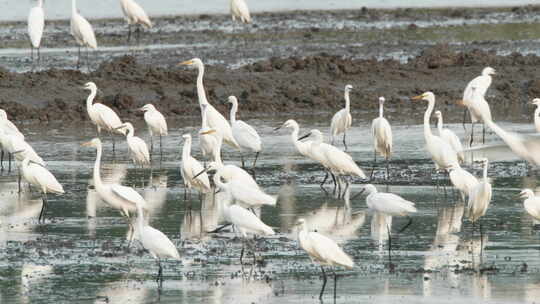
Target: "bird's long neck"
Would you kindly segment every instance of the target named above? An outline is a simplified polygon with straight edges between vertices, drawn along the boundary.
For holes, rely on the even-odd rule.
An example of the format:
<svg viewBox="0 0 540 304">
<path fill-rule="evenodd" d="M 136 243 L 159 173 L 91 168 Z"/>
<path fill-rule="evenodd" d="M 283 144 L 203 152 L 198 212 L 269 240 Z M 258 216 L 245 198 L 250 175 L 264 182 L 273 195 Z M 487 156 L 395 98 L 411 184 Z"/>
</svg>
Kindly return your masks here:
<svg viewBox="0 0 540 304">
<path fill-rule="evenodd" d="M 535 124 L 536 124 L 540 123 L 540 106 L 537 106 L 535 111 L 534 114 L 534 118 Z"/>
<path fill-rule="evenodd" d="M 487 177 L 488 163 L 488 161 L 487 161 L 484 163 L 483 174 L 484 181 L 486 181 Z"/>
<path fill-rule="evenodd" d="M 137 208 L 137 224 L 139 232 L 140 233 L 143 231 L 144 227 L 143 210 L 141 204 L 138 203 L 136 204 Z"/>
<path fill-rule="evenodd" d="M 96 160 L 95 161 L 93 174 L 94 184 L 97 188 L 98 187 L 102 185 L 102 183 L 100 175 L 100 165 L 102 154 L 102 147 L 103 146 L 99 145 L 96 150 L 97 150 Z"/>
<path fill-rule="evenodd" d="M 37 6 L 39 7 L 42 7 L 43 5 L 42 0 L 38 0 L 37 2 Z"/>
<path fill-rule="evenodd" d="M 442 134 L 443 126 L 443 120 L 442 116 L 438 116 L 437 128 L 439 133 L 440 136 Z"/>
<path fill-rule="evenodd" d="M 384 104 L 381 100 L 381 102 L 379 102 L 379 118 L 383 118 L 384 106 Z"/>
<path fill-rule="evenodd" d="M 230 118 L 231 124 L 234 124 L 236 121 L 236 113 L 238 109 L 238 103 L 235 101 L 233 101 L 230 113 Z"/>
<path fill-rule="evenodd" d="M 350 110 L 350 103 L 349 92 L 347 89 L 344 94 L 345 104 L 345 108 L 348 113 Z"/>
<path fill-rule="evenodd" d="M 220 168 L 223 167 L 223 163 L 221 157 L 221 145 L 219 144 L 214 146 L 214 162 L 216 162 L 219 166 Z"/>
<path fill-rule="evenodd" d="M 185 161 L 190 157 L 191 149 L 191 139 L 186 139 L 183 148 L 182 157 L 183 161 Z"/>
<path fill-rule="evenodd" d="M 299 143 L 298 136 L 299 132 L 299 128 L 297 125 L 293 127 L 293 130 L 291 134 L 291 138 L 293 142 L 293 143 L 298 150 L 300 150 L 299 147 L 300 141 Z"/>
<path fill-rule="evenodd" d="M 87 98 L 86 105 L 87 105 L 87 109 L 90 109 L 92 106 L 94 100 L 98 90 L 92 89 L 90 94 Z"/>
<path fill-rule="evenodd" d="M 433 136 L 431 132 L 430 123 L 430 119 L 432 112 L 434 108 L 435 101 L 433 100 L 429 100 L 428 103 L 428 107 L 425 112 L 424 117 L 424 134 L 426 138 Z"/>
<path fill-rule="evenodd" d="M 134 135 L 134 129 L 132 128 L 128 128 L 128 130 L 126 136 L 128 138 L 132 138 Z"/>
<path fill-rule="evenodd" d="M 204 108 L 204 110 L 201 106 L 201 123 L 201 127 L 204 129 L 208 128 L 207 117 L 207 108 Z"/>
<path fill-rule="evenodd" d="M 29 158 L 25 158 L 22 162 L 21 164 L 21 168 L 24 170 L 26 170 L 27 166 L 28 167 L 30 159 Z"/>
<path fill-rule="evenodd" d="M 222 168 L 218 169 L 214 175 L 213 180 L 214 180 L 214 184 L 221 189 L 225 190 L 227 185 L 221 181 L 221 172 Z"/>
<path fill-rule="evenodd" d="M 204 104 L 208 104 L 207 98 L 206 97 L 205 90 L 203 85 L 204 69 L 204 64 L 203 66 L 202 64 L 197 66 L 198 70 L 197 83 L 197 90 L 199 102 L 201 105 Z"/>
</svg>

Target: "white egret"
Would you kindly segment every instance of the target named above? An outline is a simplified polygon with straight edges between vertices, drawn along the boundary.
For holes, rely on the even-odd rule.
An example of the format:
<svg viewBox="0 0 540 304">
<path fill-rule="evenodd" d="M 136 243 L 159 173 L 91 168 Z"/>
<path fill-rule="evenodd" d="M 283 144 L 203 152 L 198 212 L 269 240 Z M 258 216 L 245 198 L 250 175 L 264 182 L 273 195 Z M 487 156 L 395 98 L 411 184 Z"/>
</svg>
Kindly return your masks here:
<svg viewBox="0 0 540 304">
<path fill-rule="evenodd" d="M 524 189 L 519 193 L 520 197 L 525 199 L 523 203 L 524 203 L 524 207 L 527 212 L 534 218 L 537 220 L 540 220 L 540 197 L 536 196 L 534 192 L 530 189 Z"/>
<path fill-rule="evenodd" d="M 36 187 L 41 192 L 42 196 L 43 203 L 41 211 L 39 217 L 38 221 L 41 221 L 44 217 L 44 213 L 46 208 L 48 204 L 47 199 L 47 193 L 63 194 L 64 192 L 62 185 L 58 182 L 54 175 L 45 168 L 41 164 L 32 162 L 30 157 L 25 157 L 21 164 L 21 170 L 23 178 L 30 184 Z M 13 153 L 24 152 L 23 150 L 20 150 Z"/>
<path fill-rule="evenodd" d="M 435 111 L 435 115 L 438 121 L 437 124 L 437 128 L 439 133 L 439 137 L 444 141 L 450 145 L 457 154 L 458 160 L 461 163 L 463 163 L 465 159 L 464 158 L 463 147 L 459 138 L 454 132 L 449 129 L 443 127 L 443 119 L 441 111 Z"/>
<path fill-rule="evenodd" d="M 207 173 L 199 174 L 205 168 L 196 159 L 191 156 L 191 151 L 192 139 L 190 134 L 183 134 L 184 143 L 182 153 L 181 173 L 183 180 L 186 189 L 191 189 L 192 187 L 202 193 L 207 193 L 211 191 L 211 187 Z"/>
<path fill-rule="evenodd" d="M 144 112 L 144 119 L 148 127 L 150 135 L 151 141 L 151 145 L 150 152 L 153 153 L 153 138 L 154 134 L 159 135 L 160 153 L 162 156 L 162 136 L 168 136 L 168 130 L 167 123 L 163 114 L 156 109 L 153 104 L 147 104 L 139 109 Z"/>
<path fill-rule="evenodd" d="M 233 135 L 236 141 L 240 147 L 240 151 L 242 160 L 242 167 L 244 167 L 243 150 L 249 150 L 256 153 L 255 158 L 253 164 L 253 168 L 254 168 L 258 157 L 261 150 L 262 150 L 260 137 L 256 130 L 253 127 L 241 120 L 236 120 L 236 113 L 238 109 L 238 99 L 234 96 L 228 96 L 228 102 L 232 104 L 230 115 L 230 122 L 232 130 Z"/>
<path fill-rule="evenodd" d="M 18 129 L 15 124 L 8 119 L 6 111 L 2 109 L 0 109 L 0 129 L 1 129 L 7 134 L 15 134 L 15 135 L 24 139 L 24 135 Z"/>
<path fill-rule="evenodd" d="M 232 18 L 233 21 L 237 21 L 235 20 L 238 19 L 243 23 L 251 23 L 251 18 L 249 10 L 245 0 L 230 0 L 230 11 Z"/>
<path fill-rule="evenodd" d="M 161 259 L 172 258 L 170 259 L 180 260 L 180 256 L 176 247 L 166 235 L 160 231 L 146 224 L 143 217 L 143 206 L 140 201 L 136 201 L 137 213 L 137 231 L 139 236 L 138 238 L 144 248 L 149 251 L 153 258 L 157 260 L 159 269 L 156 281 L 161 289 L 163 278 L 163 270 L 161 264 Z"/>
<path fill-rule="evenodd" d="M 438 136 L 432 134 L 430 124 L 430 118 L 435 105 L 435 95 L 431 92 L 426 92 L 418 96 L 412 97 L 413 100 L 423 100 L 428 101 L 428 107 L 425 112 L 424 117 L 424 135 L 426 143 L 426 147 L 434 162 L 437 170 L 441 169 L 443 170 L 454 164 L 458 164 L 457 154 L 450 145 L 443 140 Z"/>
<path fill-rule="evenodd" d="M 225 183 L 221 181 L 221 179 L 223 168 L 219 168 L 216 172 L 213 177 L 214 183 L 217 187 L 225 192 L 230 194 L 233 200 L 240 204 L 249 208 L 256 208 L 260 207 L 264 205 L 275 206 L 276 204 L 277 198 L 273 196 L 269 195 L 262 191 L 259 187 L 255 187 L 251 186 L 245 184 L 243 180 L 235 180 L 234 178 L 229 181 Z"/>
<path fill-rule="evenodd" d="M 101 199 L 112 207 L 119 210 L 121 214 L 129 218 L 131 212 L 136 212 L 137 208 L 136 204 L 141 204 L 142 207 L 146 209 L 146 203 L 142 196 L 137 192 L 133 188 L 116 184 L 104 184 L 100 175 L 100 165 L 102 154 L 102 144 L 100 138 L 95 138 L 90 141 L 83 143 L 82 146 L 92 147 L 96 148 L 97 153 L 93 171 L 93 177 L 95 189 Z"/>
<path fill-rule="evenodd" d="M 38 63 L 40 60 L 40 45 L 43 33 L 44 25 L 44 19 L 43 0 L 37 0 L 36 6 L 32 7 L 29 13 L 28 20 L 28 34 L 30 39 L 31 45 L 31 54 L 32 62 L 34 62 L 34 55 L 33 57 L 34 47 L 37 51 L 37 57 Z"/>
<path fill-rule="evenodd" d="M 78 45 L 78 53 L 77 70 L 80 65 L 81 50 L 81 46 L 89 47 L 95 50 L 97 49 L 97 43 L 95 35 L 92 27 L 88 21 L 81 15 L 79 13 L 76 6 L 76 0 L 72 0 L 72 14 L 70 22 L 71 34 L 75 39 Z M 88 49 L 87 51 L 87 60 L 88 58 Z M 88 68 L 90 64 L 87 62 Z"/>
<path fill-rule="evenodd" d="M 481 216 L 485 215 L 486 212 L 491 200 L 492 194 L 492 187 L 490 181 L 487 176 L 488 163 L 489 163 L 487 158 L 483 158 L 485 159 L 480 160 L 483 165 L 483 177 L 481 181 L 473 188 L 471 190 L 468 201 L 469 217 L 473 223 L 477 221 Z"/>
<path fill-rule="evenodd" d="M 322 298 L 327 281 L 327 277 L 323 266 L 331 266 L 329 267 L 341 266 L 351 270 L 354 266 L 354 263 L 350 256 L 349 256 L 331 239 L 317 232 L 313 232 L 309 231 L 305 220 L 301 218 L 296 222 L 300 227 L 298 231 L 298 238 L 300 246 L 303 249 L 307 252 L 313 262 L 318 263 L 321 267 L 323 278 L 323 285 L 318 299 L 322 299 Z M 334 271 L 334 299 L 336 296 L 336 275 Z"/>
<path fill-rule="evenodd" d="M 115 139 L 113 133 L 119 133 L 117 134 L 127 135 L 123 128 L 118 128 L 123 124 L 117 114 L 109 107 L 101 103 L 97 103 L 93 104 L 94 99 L 96 96 L 98 90 L 96 84 L 92 82 L 87 82 L 83 88 L 86 90 L 90 90 L 90 93 L 86 101 L 87 112 L 93 124 L 95 124 L 97 128 L 98 136 L 101 134 L 101 129 L 108 131 L 111 135 L 113 142 L 113 153 L 115 150 Z"/>
<path fill-rule="evenodd" d="M 393 140 L 391 127 L 387 119 L 383 116 L 385 97 L 379 97 L 379 116 L 372 121 L 372 131 L 374 150 L 374 163 L 376 163 L 376 154 L 378 153 L 385 158 L 386 162 L 386 178 L 388 178 L 389 170 L 389 160 L 391 156 L 392 152 L 392 148 Z M 373 169 L 371 175 L 373 175 Z"/>
<path fill-rule="evenodd" d="M 199 145 L 203 156 L 208 157 L 212 161 L 216 161 L 217 157 L 221 157 L 215 153 L 221 153 L 222 138 L 220 133 L 213 129 L 208 126 L 207 120 L 208 108 L 208 104 L 202 104 L 200 108 L 201 108 L 201 128 L 198 134 L 199 136 Z"/>
<path fill-rule="evenodd" d="M 330 131 L 331 135 L 331 143 L 333 146 L 336 135 L 343 133 L 343 143 L 346 151 L 347 150 L 346 139 L 346 134 L 347 130 L 351 127 L 352 121 L 352 117 L 350 113 L 350 101 L 349 94 L 353 87 L 351 84 L 347 84 L 344 91 L 345 107 L 334 114 L 331 121 Z"/>
<path fill-rule="evenodd" d="M 534 122 L 535 128 L 537 132 L 540 132 L 540 98 L 536 98 L 531 101 L 531 104 L 536 105 L 536 108 L 534 112 Z"/>
<path fill-rule="evenodd" d="M 209 127 L 212 128 L 221 134 L 224 142 L 234 148 L 240 148 L 234 137 L 232 133 L 231 127 L 228 122 L 223 115 L 216 110 L 208 101 L 206 95 L 203 83 L 204 71 L 204 65 L 200 58 L 194 58 L 189 60 L 179 63 L 179 65 L 183 65 L 194 66 L 198 69 L 197 84 L 197 91 L 199 103 L 200 107 L 204 104 L 208 104 L 207 113 L 207 118 Z"/>
<path fill-rule="evenodd" d="M 247 187 L 256 188 L 258 189 L 260 187 L 258 185 L 251 175 L 243 169 L 235 165 L 229 164 L 224 165 L 222 162 L 220 156 L 215 162 L 211 162 L 207 164 L 207 166 L 204 170 L 204 172 L 216 170 L 221 170 L 221 176 L 225 181 L 229 182 L 233 180 L 238 182 Z"/>
<path fill-rule="evenodd" d="M 456 189 L 458 189 L 460 192 L 462 200 L 465 201 L 465 197 L 469 195 L 472 189 L 474 189 L 479 183 L 477 178 L 473 175 L 464 169 L 459 166 L 454 164 L 447 168 L 449 172 L 449 176 L 450 180 Z"/>
<path fill-rule="evenodd" d="M 128 122 L 126 122 L 116 128 L 116 129 L 125 128 L 127 131 L 126 135 L 126 139 L 131 157 L 134 164 L 143 167 L 146 165 L 150 165 L 150 154 L 146 143 L 140 137 L 134 136 L 134 128 L 132 124 Z"/>
<path fill-rule="evenodd" d="M 146 13 L 139 4 L 132 0 L 120 0 L 121 7 L 124 15 L 124 17 L 128 24 L 128 36 L 127 40 L 129 44 L 131 33 L 131 25 L 137 26 L 136 33 L 137 37 L 137 43 L 139 42 L 140 26 L 144 26 L 148 29 L 152 27 L 152 23 Z"/>
<path fill-rule="evenodd" d="M 474 125 L 476 122 L 480 122 L 484 123 L 484 120 L 490 120 L 492 119 L 489 105 L 485 99 L 485 95 L 492 82 L 492 75 L 496 74 L 495 70 L 491 67 L 487 67 L 482 70 L 482 74 L 469 82 L 466 87 L 463 93 L 463 99 L 460 103 L 466 107 L 469 111 L 472 125 L 471 128 L 471 136 L 469 145 L 472 146 L 474 133 Z M 474 98 L 474 94 L 479 94 L 481 98 Z M 485 126 L 483 132 L 483 141 L 485 141 Z M 463 125 L 465 122 L 465 116 L 466 112 L 464 112 Z"/>
<path fill-rule="evenodd" d="M 12 153 L 14 151 L 11 147 L 11 136 L 18 137 L 24 141 L 24 136 L 18 129 L 15 124 L 14 124 L 8 119 L 6 111 L 0 108 L 0 132 L 1 134 L 0 143 L 2 147 L 0 160 L 2 169 L 4 168 L 3 166 L 4 150 L 8 153 Z M 8 155 L 9 160 L 8 163 L 9 167 L 9 171 L 11 171 L 11 155 Z"/>
</svg>

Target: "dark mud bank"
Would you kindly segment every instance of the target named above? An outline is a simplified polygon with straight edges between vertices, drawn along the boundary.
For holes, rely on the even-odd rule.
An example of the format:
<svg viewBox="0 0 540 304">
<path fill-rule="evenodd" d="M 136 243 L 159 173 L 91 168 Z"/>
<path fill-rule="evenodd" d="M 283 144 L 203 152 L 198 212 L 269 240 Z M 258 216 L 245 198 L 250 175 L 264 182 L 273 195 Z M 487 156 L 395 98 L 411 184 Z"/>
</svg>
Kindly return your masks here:
<svg viewBox="0 0 540 304">
<path fill-rule="evenodd" d="M 417 115 L 423 105 L 409 103 L 409 97 L 427 90 L 433 91 L 437 95 L 438 108 L 448 111 L 451 118 L 456 119 L 462 111 L 455 103 L 461 98 L 462 91 L 468 81 L 479 74 L 482 68 L 489 65 L 495 68 L 498 74 L 488 92 L 488 98 L 497 119 L 521 117 L 530 111 L 525 104 L 535 97 L 540 97 L 540 56 L 513 54 L 506 56 L 499 56 L 492 52 L 477 50 L 465 53 L 455 53 L 446 45 L 436 45 L 404 65 L 397 61 L 357 60 L 324 54 L 303 58 L 273 58 L 232 70 L 219 66 L 207 66 L 204 83 L 210 102 L 223 112 L 228 112 L 228 105 L 224 102 L 229 95 L 237 95 L 240 101 L 240 117 L 244 113 L 265 116 L 290 112 L 302 113 L 331 112 L 343 106 L 342 90 L 345 84 L 350 83 L 356 88 L 351 96 L 353 111 L 371 110 L 377 108 L 377 96 L 386 96 L 389 112 L 401 115 L 408 112 Z M 0 68 L 0 107 L 7 110 L 11 119 L 45 122 L 52 121 L 78 121 L 87 119 L 85 104 L 87 93 L 81 87 L 86 81 L 94 81 L 101 91 L 96 100 L 112 107 L 125 120 L 141 114 L 135 109 L 147 103 L 153 103 L 169 118 L 199 114 L 195 83 L 196 71 L 178 67 L 162 68 L 139 64 L 130 56 L 123 56 L 102 64 L 94 71 L 88 74 L 77 71 L 53 69 L 34 73 L 14 73 Z"/>
</svg>

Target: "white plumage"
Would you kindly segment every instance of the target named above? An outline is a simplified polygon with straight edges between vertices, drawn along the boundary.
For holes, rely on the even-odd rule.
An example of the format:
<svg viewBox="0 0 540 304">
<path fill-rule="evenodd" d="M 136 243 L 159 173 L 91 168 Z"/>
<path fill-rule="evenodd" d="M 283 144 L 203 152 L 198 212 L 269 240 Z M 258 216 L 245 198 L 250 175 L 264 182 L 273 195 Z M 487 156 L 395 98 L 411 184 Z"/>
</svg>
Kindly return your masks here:
<svg viewBox="0 0 540 304">
<path fill-rule="evenodd" d="M 213 161 L 216 161 L 217 157 L 220 157 L 216 154 L 221 152 L 222 138 L 220 133 L 213 129 L 208 126 L 207 118 L 208 110 L 208 104 L 202 104 L 200 108 L 201 108 L 201 128 L 198 134 L 199 136 L 199 145 L 203 156 L 207 157 Z"/>
<path fill-rule="evenodd" d="M 0 109 L 0 129 L 4 131 L 5 133 L 9 135 L 13 134 L 24 139 L 24 136 L 14 124 L 8 119 L 6 111 L 2 109 Z"/>
<path fill-rule="evenodd" d="M 97 49 L 97 43 L 95 35 L 92 27 L 88 21 L 81 15 L 79 13 L 76 7 L 76 0 L 72 0 L 72 13 L 70 25 L 71 29 L 71 34 L 75 39 L 80 46 L 84 46 L 89 47 L 93 49 Z"/>
<path fill-rule="evenodd" d="M 139 4 L 132 0 L 120 0 L 121 7 L 125 18 L 129 25 L 139 24 L 144 26 L 147 28 L 151 28 L 152 24 L 149 18 L 146 13 Z"/>
<path fill-rule="evenodd" d="M 234 20 L 238 19 L 243 23 L 251 23 L 251 18 L 249 10 L 245 0 L 230 0 L 230 11 L 232 18 L 233 22 Z"/>
<path fill-rule="evenodd" d="M 191 146 L 192 142 L 191 135 L 187 134 L 183 134 L 184 144 L 182 154 L 181 174 L 185 185 L 188 189 L 194 188 L 199 191 L 203 193 L 207 193 L 211 191 L 211 188 L 208 176 L 206 173 L 198 174 L 205 169 L 196 159 L 191 156 Z"/>
<path fill-rule="evenodd" d="M 97 153 L 93 171 L 94 186 L 100 198 L 112 207 L 119 210 L 124 216 L 129 217 L 129 212 L 136 212 L 137 208 L 136 204 L 141 204 L 146 210 L 146 203 L 142 196 L 132 188 L 116 184 L 104 184 L 101 179 L 100 172 L 100 163 L 102 155 L 102 144 L 100 138 L 95 138 L 90 141 L 82 144 L 84 146 L 88 146 L 96 148 Z"/>
<path fill-rule="evenodd" d="M 134 128 L 131 123 L 127 122 L 116 128 L 123 128 L 127 129 L 126 138 L 129 149 L 129 152 L 133 161 L 135 165 L 145 166 L 150 164 L 150 155 L 146 143 L 140 138 L 134 135 Z"/>
<path fill-rule="evenodd" d="M 295 147 L 300 154 L 306 157 L 313 159 L 311 155 L 308 153 L 310 153 L 309 148 L 309 144 L 303 142 L 299 140 L 299 127 L 298 123 L 294 120 L 290 119 L 291 120 L 287 120 L 284 124 L 279 127 L 278 127 L 274 130 L 278 130 L 281 128 L 288 128 L 292 129 L 291 135 L 291 139 Z"/>
<path fill-rule="evenodd" d="M 162 136 L 168 136 L 168 128 L 167 123 L 163 114 L 156 109 L 153 104 L 145 104 L 140 110 L 144 112 L 144 119 L 147 125 L 150 134 L 151 140 L 151 151 L 153 151 L 153 136 L 158 134 L 160 141 L 160 151 L 161 153 L 162 140 Z"/>
<path fill-rule="evenodd" d="M 366 198 L 366 203 L 369 208 L 373 210 L 387 215 L 394 216 L 404 216 L 409 213 L 413 213 L 417 212 L 417 210 L 414 203 L 404 199 L 400 196 L 392 193 L 386 193 L 378 192 L 375 186 L 371 184 L 364 185 L 364 187 L 368 195 Z"/>
<path fill-rule="evenodd" d="M 36 6 L 32 7 L 29 13 L 28 20 L 28 33 L 33 48 L 40 49 L 40 43 L 42 38 L 44 26 L 44 11 L 42 5 L 42 0 L 38 0 Z"/>
<path fill-rule="evenodd" d="M 411 98 L 414 100 L 424 100 L 428 101 L 428 107 L 425 112 L 424 117 L 424 135 L 426 143 L 426 147 L 432 158 L 435 164 L 436 169 L 441 169 L 446 170 L 451 165 L 458 164 L 457 154 L 452 147 L 438 136 L 432 135 L 430 124 L 430 118 L 435 105 L 435 95 L 431 92 L 426 92 L 421 95 Z"/>
<path fill-rule="evenodd" d="M 27 158 L 31 161 L 40 165 L 45 166 L 45 162 L 43 160 L 27 142 L 21 137 L 14 134 L 10 135 L 5 135 L 6 134 L 0 135 L 0 141 L 5 149 L 10 153 L 19 152 L 14 154 L 15 159 L 21 162 Z"/>
<path fill-rule="evenodd" d="M 228 102 L 232 104 L 230 115 L 230 121 L 233 135 L 240 148 L 241 154 L 245 150 L 249 150 L 256 153 L 256 156 L 254 162 L 254 167 L 257 159 L 258 154 L 262 149 L 262 145 L 260 136 L 254 128 L 248 124 L 241 120 L 236 120 L 236 113 L 238 109 L 238 99 L 234 96 L 228 96 Z M 243 161 L 243 155 L 242 158 Z"/>
<path fill-rule="evenodd" d="M 525 198 L 524 202 L 524 207 L 527 212 L 534 218 L 537 220 L 540 220 L 540 197 L 536 196 L 534 192 L 530 189 L 523 189 L 520 194 L 521 198 Z"/>
<path fill-rule="evenodd" d="M 248 207 L 255 208 L 265 205 L 276 206 L 276 198 L 263 192 L 259 187 L 252 187 L 245 184 L 243 180 L 238 180 L 232 179 L 226 183 L 221 182 L 222 169 L 218 169 L 215 174 L 213 178 L 215 185 L 225 192 L 229 193 L 236 202 Z"/>
<path fill-rule="evenodd" d="M 492 194 L 492 187 L 490 182 L 487 176 L 488 162 L 488 158 L 482 160 L 483 166 L 483 178 L 475 187 L 471 189 L 468 202 L 469 217 L 473 223 L 486 213 L 491 200 Z"/>
<path fill-rule="evenodd" d="M 247 233 L 255 234 L 260 235 L 274 235 L 275 233 L 272 228 L 267 225 L 260 220 L 254 213 L 249 211 L 242 207 L 237 205 L 225 205 L 223 210 L 225 219 L 236 227 L 242 235 L 243 237 L 247 237 Z"/>
<path fill-rule="evenodd" d="M 491 120 L 491 115 L 489 107 L 485 99 L 485 94 L 490 86 L 492 81 L 492 75 L 496 74 L 494 69 L 490 67 L 483 68 L 483 70 L 481 75 L 475 78 L 468 83 L 463 93 L 463 103 L 468 109 L 470 113 L 472 122 L 483 122 L 484 119 Z M 481 98 L 475 99 L 473 97 L 474 94 L 478 94 Z"/>
<path fill-rule="evenodd" d="M 258 185 L 251 175 L 241 168 L 235 165 L 229 164 L 224 165 L 219 157 L 217 161 L 208 163 L 207 166 L 206 171 L 218 170 L 221 172 L 221 176 L 226 182 L 235 181 L 245 186 L 245 187 L 256 188 L 258 189 L 260 187 Z"/>
<path fill-rule="evenodd" d="M 453 150 L 457 153 L 458 161 L 461 163 L 465 161 L 464 156 L 463 147 L 459 138 L 454 132 L 449 129 L 443 127 L 443 119 L 441 111 L 435 111 L 435 115 L 438 119 L 437 126 L 440 138 L 451 146 Z"/>
<path fill-rule="evenodd" d="M 207 119 L 209 127 L 219 132 L 222 137 L 224 142 L 234 148 L 239 148 L 239 147 L 232 133 L 231 127 L 229 123 L 222 114 L 217 111 L 207 100 L 205 91 L 203 83 L 204 71 L 204 65 L 200 58 L 195 58 L 190 60 L 182 62 L 178 65 L 183 65 L 194 66 L 198 69 L 197 86 L 197 90 L 198 98 L 200 106 L 204 104 L 208 104 L 207 111 Z"/>
<path fill-rule="evenodd" d="M 90 90 L 90 94 L 86 101 L 87 112 L 93 124 L 95 124 L 97 128 L 98 134 L 100 134 L 102 128 L 111 133 L 113 132 L 125 135 L 126 134 L 124 130 L 119 128 L 122 124 L 121 120 L 115 112 L 110 108 L 104 104 L 98 103 L 93 104 L 94 99 L 97 93 L 97 87 L 94 82 L 89 82 L 85 84 L 84 89 Z"/>
<path fill-rule="evenodd" d="M 385 97 L 379 97 L 379 117 L 375 118 L 372 122 L 372 134 L 374 142 L 374 150 L 377 152 L 387 160 L 391 157 L 393 140 L 391 127 L 387 119 L 383 116 Z"/>
<path fill-rule="evenodd" d="M 537 132 L 540 132 L 540 98 L 536 98 L 532 100 L 531 104 L 536 105 L 536 108 L 534 112 L 534 122 L 535 128 Z"/>
<path fill-rule="evenodd" d="M 333 144 L 336 136 L 343 133 L 343 142 L 346 148 L 345 138 L 347 130 L 351 127 L 352 121 L 352 117 L 350 113 L 350 101 L 349 94 L 353 87 L 349 83 L 345 87 L 344 100 L 345 98 L 345 108 L 342 109 L 335 113 L 333 117 L 332 117 L 330 129 L 331 135 L 331 143 Z"/>
<path fill-rule="evenodd" d="M 479 183 L 477 178 L 467 171 L 459 166 L 455 165 L 451 165 L 448 169 L 450 179 L 455 188 L 459 190 L 462 198 L 465 202 L 465 197 L 469 195 L 470 193 Z"/>
</svg>

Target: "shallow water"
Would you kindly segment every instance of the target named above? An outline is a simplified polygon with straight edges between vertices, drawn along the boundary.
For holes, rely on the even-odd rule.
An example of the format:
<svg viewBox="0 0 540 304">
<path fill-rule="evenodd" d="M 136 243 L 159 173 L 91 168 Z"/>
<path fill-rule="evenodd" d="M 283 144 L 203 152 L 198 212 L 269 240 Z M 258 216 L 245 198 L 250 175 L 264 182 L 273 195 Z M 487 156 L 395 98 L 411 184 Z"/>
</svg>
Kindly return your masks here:
<svg viewBox="0 0 540 304">
<path fill-rule="evenodd" d="M 37 193 L 28 191 L 18 194 L 15 173 L 2 172 L 0 179 L 0 301 L 8 303 L 15 302 L 140 303 L 158 301 L 169 303 L 276 303 L 316 302 L 321 285 L 320 270 L 298 246 L 292 225 L 300 217 L 306 218 L 310 227 L 335 239 L 354 259 L 356 266 L 351 271 L 338 270 L 338 303 L 360 302 L 453 303 L 457 300 L 466 303 L 531 303 L 540 297 L 540 235 L 516 195 L 522 187 L 536 188 L 538 178 L 520 161 L 493 162 L 488 173 L 493 180 L 494 195 L 488 213 L 481 219 L 484 236 L 482 240 L 465 215 L 464 205 L 443 176 L 427 174 L 434 167 L 423 149 L 422 127 L 416 123 L 393 125 L 396 153 L 390 165 L 391 179 L 385 182 L 383 165 L 376 169 L 374 182 L 380 190 L 396 193 L 416 203 L 419 211 L 412 216 L 413 224 L 401 234 L 396 232 L 408 222 L 406 218 L 394 218 L 392 225 L 392 262 L 397 266 L 392 274 L 388 267 L 387 232 L 366 208 L 364 196 L 355 196 L 361 189 L 360 180 L 356 180 L 345 198 L 335 198 L 329 182 L 326 193 L 318 186 L 323 176 L 321 168 L 295 153 L 287 131 L 274 132 L 273 128 L 290 117 L 274 120 L 248 120 L 262 134 L 264 149 L 256 170 L 257 181 L 268 193 L 279 195 L 277 207 L 261 209 L 261 219 L 279 232 L 276 236 L 257 239 L 255 252 L 258 262 L 250 278 L 252 254 L 246 253 L 244 274 L 239 261 L 242 240 L 231 231 L 209 234 L 220 222 L 219 205 L 207 196 L 201 202 L 195 192 L 184 201 L 184 190 L 179 172 L 181 134 L 197 132 L 196 120 L 171 122 L 171 135 L 165 139 L 162 162 L 157 155 L 152 169 L 138 170 L 127 160 L 125 143 L 118 137 L 116 156 L 113 160 L 110 141 L 106 138 L 102 177 L 134 187 L 148 200 L 151 211 L 150 224 L 168 235 L 181 251 L 182 262 L 164 261 L 165 281 L 160 295 L 154 279 L 158 266 L 137 242 L 127 249 L 127 225 L 117 212 L 101 202 L 89 187 L 95 151 L 79 145 L 95 135 L 95 129 L 88 123 L 78 129 L 58 125 L 21 127 L 28 139 L 67 191 L 63 196 L 50 195 L 46 224 L 36 223 L 42 203 Z M 351 155 L 368 174 L 373 164 L 368 119 L 376 113 L 368 113 L 355 120 L 353 129 L 348 136 Z M 299 119 L 303 132 L 316 127 L 326 132 L 325 126 L 314 122 L 317 117 Z M 523 132 L 532 131 L 532 125 L 523 123 L 502 123 L 503 128 Z M 239 157 L 227 148 L 224 152 L 225 162 L 239 164 Z M 451 128 L 462 138 L 466 136 L 461 126 L 452 124 Z M 332 302 L 332 284 L 328 283 L 325 301 Z M 148 135 L 142 125 L 136 125 L 139 135 L 146 139 Z M 494 134 L 488 134 L 488 142 L 497 141 Z M 478 176 L 481 168 L 476 167 L 471 170 Z M 197 147 L 193 153 L 200 159 Z M 479 253 L 483 244 L 483 258 Z"/>
</svg>

